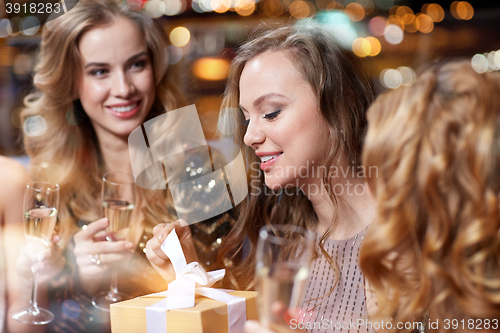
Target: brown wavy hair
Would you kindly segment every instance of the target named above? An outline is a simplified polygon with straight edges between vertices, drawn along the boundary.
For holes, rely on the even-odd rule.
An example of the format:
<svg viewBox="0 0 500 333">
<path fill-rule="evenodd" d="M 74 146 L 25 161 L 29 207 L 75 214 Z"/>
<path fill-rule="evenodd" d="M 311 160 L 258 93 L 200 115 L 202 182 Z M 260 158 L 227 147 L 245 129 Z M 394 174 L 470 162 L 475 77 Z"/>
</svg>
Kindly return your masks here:
<svg viewBox="0 0 500 333">
<path fill-rule="evenodd" d="M 237 144 L 241 147 L 244 157 L 248 164 L 247 175 L 249 195 L 238 207 L 238 221 L 222 244 L 218 260 L 228 263 L 228 258 L 233 260 L 235 266 L 228 269 L 231 284 L 233 288 L 250 289 L 255 286 L 255 255 L 259 229 L 264 225 L 279 224 L 298 225 L 314 231 L 317 224 L 317 218 L 310 202 L 304 194 L 298 189 L 294 195 L 282 195 L 280 191 L 274 192 L 265 186 L 264 177 L 260 169 L 252 167 L 259 163 L 253 149 L 244 145 L 243 140 L 246 130 L 245 121 L 242 113 L 239 109 L 239 83 L 242 71 L 248 61 L 265 52 L 285 51 L 293 60 L 299 71 L 311 86 L 316 96 L 321 115 L 328 125 L 332 139 L 325 153 L 327 170 L 336 164 L 341 155 L 353 169 L 360 166 L 362 142 L 366 123 L 365 112 L 375 96 L 372 83 L 359 60 L 351 53 L 340 49 L 334 40 L 322 27 L 304 19 L 300 24 L 274 25 L 262 25 L 253 34 L 237 51 L 237 55 L 232 63 L 224 97 L 219 127 L 223 135 L 231 135 Z M 332 227 L 321 236 L 322 240 L 328 239 L 339 216 L 335 216 L 332 222 Z M 337 213 L 337 199 L 332 192 L 325 188 L 333 203 L 332 210 Z M 334 268 L 333 260 L 323 247 L 323 241 L 320 241 L 320 250 Z M 326 172 L 323 180 L 325 184 L 334 184 L 330 174 Z M 237 257 L 243 253 L 243 260 Z"/>
<path fill-rule="evenodd" d="M 360 266 L 376 295 L 380 318 L 391 318 L 395 322 L 417 322 L 428 315 L 431 321 L 439 320 L 439 332 L 445 332 L 444 320 L 465 320 L 467 329 L 468 320 L 484 320 L 500 319 L 500 200 L 500 73 L 476 74 L 469 61 L 456 61 L 435 66 L 423 72 L 412 87 L 404 87 L 380 96 L 368 111 L 369 127 L 363 153 L 363 166 L 378 166 L 378 178 L 368 178 L 368 183 L 377 203 L 377 213 L 374 223 L 370 226 L 361 249 Z M 398 332 L 409 332 L 409 329 L 397 329 Z"/>
<path fill-rule="evenodd" d="M 73 100 L 77 94 L 77 78 L 81 75 L 78 43 L 84 33 L 96 27 L 109 24 L 119 17 L 127 18 L 138 26 L 143 34 L 152 60 L 156 90 L 156 100 L 146 120 L 151 119 L 169 110 L 175 109 L 185 104 L 184 99 L 173 81 L 176 78 L 168 67 L 167 38 L 162 28 L 146 15 L 135 11 L 115 0 L 84 0 L 66 14 L 45 25 L 34 78 L 35 92 L 25 98 L 25 107 L 22 113 L 24 119 L 36 115 L 45 118 L 48 130 L 41 136 L 24 136 L 25 150 L 30 157 L 33 176 L 39 179 L 54 179 L 54 175 L 61 187 L 61 202 L 58 216 L 59 220 L 59 232 L 62 236 L 62 240 L 67 240 L 76 227 L 75 220 L 94 221 L 102 216 L 100 197 L 101 180 L 105 171 L 96 135 L 89 119 L 78 100 Z M 154 224 L 175 219 L 169 212 L 172 202 L 166 191 L 144 191 L 138 190 L 144 199 L 143 213 L 146 221 Z"/>
</svg>

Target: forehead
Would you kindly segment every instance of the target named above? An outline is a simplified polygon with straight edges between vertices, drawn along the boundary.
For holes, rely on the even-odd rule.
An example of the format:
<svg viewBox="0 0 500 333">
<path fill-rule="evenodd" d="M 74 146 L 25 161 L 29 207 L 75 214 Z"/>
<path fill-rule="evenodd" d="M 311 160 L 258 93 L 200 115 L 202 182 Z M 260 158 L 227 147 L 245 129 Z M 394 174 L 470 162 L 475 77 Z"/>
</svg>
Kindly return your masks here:
<svg viewBox="0 0 500 333">
<path fill-rule="evenodd" d="M 289 52 L 281 51 L 275 51 L 273 52 L 267 52 L 259 55 L 247 62 L 242 72 L 239 83 L 240 93 L 240 102 L 247 102 L 264 94 L 272 92 L 286 95 L 290 95 L 298 92 L 306 87 L 309 91 L 311 87 L 297 67 L 294 63 L 296 61 Z"/>
<path fill-rule="evenodd" d="M 116 17 L 108 24 L 100 25 L 89 30 L 82 35 L 78 44 L 79 51 L 82 57 L 84 62 L 89 62 L 93 61 L 106 62 L 119 61 L 127 58 L 132 55 L 147 49 L 147 45 L 142 32 L 135 22 L 123 17 Z"/>
</svg>

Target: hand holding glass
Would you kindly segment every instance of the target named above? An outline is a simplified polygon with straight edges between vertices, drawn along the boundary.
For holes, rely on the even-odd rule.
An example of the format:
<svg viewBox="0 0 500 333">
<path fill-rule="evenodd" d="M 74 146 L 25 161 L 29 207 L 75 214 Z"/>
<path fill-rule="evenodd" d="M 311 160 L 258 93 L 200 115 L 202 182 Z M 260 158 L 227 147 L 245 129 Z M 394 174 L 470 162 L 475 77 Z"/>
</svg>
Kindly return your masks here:
<svg viewBox="0 0 500 333">
<path fill-rule="evenodd" d="M 259 292 L 258 298 L 259 306 L 259 316 L 261 324 L 274 330 L 279 331 L 290 327 L 289 319 L 293 317 L 302 303 L 305 283 L 308 276 L 309 266 L 311 262 L 314 244 L 314 234 L 302 228 L 288 225 L 274 225 L 272 226 L 264 226 L 259 233 L 256 258 L 257 263 L 256 272 L 258 280 L 257 288 Z"/>
<path fill-rule="evenodd" d="M 59 185 L 46 182 L 29 182 L 26 187 L 24 198 L 24 231 L 27 245 L 25 251 L 32 259 L 35 258 L 44 251 L 48 249 L 51 244 L 53 234 L 56 223 L 59 200 Z M 16 320 L 27 324 L 42 325 L 50 323 L 55 317 L 49 310 L 38 307 L 37 300 L 38 278 L 38 273 L 34 273 L 31 299 L 29 308 L 19 311 L 14 311 L 11 317 Z"/>
<path fill-rule="evenodd" d="M 102 185 L 102 204 L 104 211 L 104 215 L 109 221 L 109 225 L 106 230 L 106 240 L 111 242 L 114 241 L 124 240 L 127 236 L 129 229 L 136 196 L 136 185 L 132 174 L 116 172 L 118 173 L 108 173 L 104 175 Z M 111 283 L 109 291 L 100 293 L 94 296 L 91 303 L 97 308 L 103 311 L 109 311 L 109 305 L 121 301 L 132 298 L 125 293 L 118 291 L 117 280 L 117 267 L 112 267 Z"/>
</svg>

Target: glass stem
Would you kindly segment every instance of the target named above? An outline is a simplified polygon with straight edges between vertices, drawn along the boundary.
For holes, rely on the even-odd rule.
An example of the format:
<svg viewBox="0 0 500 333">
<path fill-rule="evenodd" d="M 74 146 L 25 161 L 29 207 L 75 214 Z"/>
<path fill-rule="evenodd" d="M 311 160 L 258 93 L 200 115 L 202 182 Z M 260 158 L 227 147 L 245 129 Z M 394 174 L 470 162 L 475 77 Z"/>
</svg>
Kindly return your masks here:
<svg viewBox="0 0 500 333">
<path fill-rule="evenodd" d="M 109 291 L 110 298 L 114 298 L 117 293 L 118 295 L 118 282 L 117 269 L 116 267 L 112 267 L 111 278 L 110 290 Z"/>
<path fill-rule="evenodd" d="M 37 301 L 38 281 L 38 273 L 34 273 L 33 276 L 33 281 L 31 298 L 30 302 L 31 306 L 31 310 L 36 314 L 39 312 L 38 307 Z"/>
</svg>

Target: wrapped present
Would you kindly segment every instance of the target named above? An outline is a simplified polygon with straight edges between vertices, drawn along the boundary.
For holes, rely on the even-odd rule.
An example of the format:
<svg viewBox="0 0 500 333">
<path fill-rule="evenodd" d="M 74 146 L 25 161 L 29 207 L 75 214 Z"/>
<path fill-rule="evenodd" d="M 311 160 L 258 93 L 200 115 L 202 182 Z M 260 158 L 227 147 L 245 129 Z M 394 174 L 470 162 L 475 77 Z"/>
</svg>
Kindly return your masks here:
<svg viewBox="0 0 500 333">
<path fill-rule="evenodd" d="M 229 332 L 228 309 L 228 305 L 222 302 L 217 301 L 201 296 L 195 298 L 195 307 L 166 311 L 162 323 L 152 323 L 149 327 L 146 318 L 146 308 L 154 305 L 164 299 L 160 297 L 147 296 L 117 303 L 111 305 L 111 328 L 113 333 L 147 333 L 155 329 L 152 325 L 156 326 L 163 324 L 166 328 L 166 332 L 171 333 L 225 333 L 242 332 L 239 328 L 235 328 Z M 227 294 L 246 299 L 246 319 L 258 319 L 256 303 L 256 292 L 246 291 L 234 291 Z"/>
<path fill-rule="evenodd" d="M 176 279 L 168 285 L 168 291 L 149 295 L 111 305 L 111 328 L 113 333 L 167 333 L 243 333 L 243 327 L 246 319 L 257 319 L 256 292 L 232 291 L 210 288 L 215 283 L 224 277 L 225 270 L 206 272 L 201 265 L 196 262 L 187 264 L 177 235 L 174 230 L 167 237 L 162 245 L 162 249 L 172 262 L 176 275 Z"/>
</svg>

